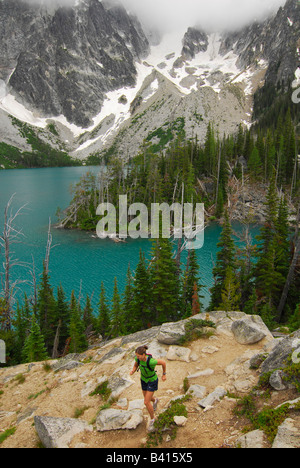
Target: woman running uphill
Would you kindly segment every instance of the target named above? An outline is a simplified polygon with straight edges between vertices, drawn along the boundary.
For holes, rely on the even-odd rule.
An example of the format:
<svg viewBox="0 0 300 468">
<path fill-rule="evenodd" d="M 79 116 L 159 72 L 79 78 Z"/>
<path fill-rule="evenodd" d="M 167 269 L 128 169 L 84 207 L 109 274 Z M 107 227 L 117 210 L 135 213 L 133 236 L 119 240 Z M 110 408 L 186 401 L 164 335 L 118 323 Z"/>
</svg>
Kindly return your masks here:
<svg viewBox="0 0 300 468">
<path fill-rule="evenodd" d="M 165 361 L 153 359 L 151 355 L 146 354 L 148 347 L 146 346 L 141 346 L 136 349 L 135 365 L 129 375 L 133 375 L 139 368 L 141 373 L 141 385 L 144 397 L 144 402 L 150 416 L 150 423 L 148 429 L 149 432 L 153 431 L 155 419 L 154 415 L 154 411 L 157 409 L 158 399 L 154 397 L 154 392 L 158 390 L 158 378 L 154 368 L 158 365 L 161 365 L 163 369 L 162 381 L 166 381 L 166 365 Z"/>
</svg>

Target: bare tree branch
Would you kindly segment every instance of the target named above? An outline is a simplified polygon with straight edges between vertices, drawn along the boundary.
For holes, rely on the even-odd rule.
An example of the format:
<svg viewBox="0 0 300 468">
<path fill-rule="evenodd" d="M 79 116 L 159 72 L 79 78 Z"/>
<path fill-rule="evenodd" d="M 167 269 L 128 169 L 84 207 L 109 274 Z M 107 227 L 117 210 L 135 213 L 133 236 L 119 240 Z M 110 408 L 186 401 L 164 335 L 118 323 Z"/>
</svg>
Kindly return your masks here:
<svg viewBox="0 0 300 468">
<path fill-rule="evenodd" d="M 3 267 L 4 273 L 1 273 L 1 281 L 3 292 L 5 307 L 5 313 L 1 327 L 5 330 L 11 330 L 12 312 L 12 306 L 15 294 L 19 290 L 18 286 L 27 281 L 18 279 L 11 283 L 11 269 L 17 266 L 27 266 L 26 262 L 21 262 L 13 257 L 14 252 L 11 251 L 11 246 L 17 243 L 21 243 L 20 237 L 24 235 L 22 231 L 15 228 L 13 223 L 16 221 L 17 217 L 21 215 L 23 210 L 26 206 L 26 203 L 14 213 L 12 212 L 11 207 L 16 194 L 13 194 L 7 204 L 4 211 L 4 224 L 3 231 L 0 236 L 0 246 L 4 253 L 4 258 Z"/>
</svg>

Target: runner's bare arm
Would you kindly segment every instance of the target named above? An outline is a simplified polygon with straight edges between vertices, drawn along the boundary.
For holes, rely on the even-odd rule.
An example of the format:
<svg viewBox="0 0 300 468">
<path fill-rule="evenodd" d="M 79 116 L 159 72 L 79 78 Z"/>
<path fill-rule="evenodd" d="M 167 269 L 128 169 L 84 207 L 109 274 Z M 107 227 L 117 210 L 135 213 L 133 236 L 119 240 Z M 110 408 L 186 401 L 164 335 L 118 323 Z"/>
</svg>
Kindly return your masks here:
<svg viewBox="0 0 300 468">
<path fill-rule="evenodd" d="M 136 361 L 134 365 L 134 366 L 130 373 L 130 375 L 133 375 L 136 371 L 138 367 L 138 363 Z"/>
<path fill-rule="evenodd" d="M 162 380 L 165 381 L 166 379 L 166 362 L 163 360 L 158 360 L 157 363 L 157 365 L 161 365 L 163 368 L 163 373 Z"/>
</svg>

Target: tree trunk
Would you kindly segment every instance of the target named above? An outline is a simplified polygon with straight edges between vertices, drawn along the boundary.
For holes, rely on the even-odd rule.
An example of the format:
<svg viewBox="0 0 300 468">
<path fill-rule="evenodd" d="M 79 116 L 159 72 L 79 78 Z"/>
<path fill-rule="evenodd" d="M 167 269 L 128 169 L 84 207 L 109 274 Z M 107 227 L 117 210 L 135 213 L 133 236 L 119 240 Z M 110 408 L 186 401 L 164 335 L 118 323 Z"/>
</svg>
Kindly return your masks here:
<svg viewBox="0 0 300 468">
<path fill-rule="evenodd" d="M 54 341 L 52 355 L 52 359 L 57 359 L 58 357 L 58 353 L 59 339 L 60 331 L 62 323 L 62 320 L 60 319 L 58 324 Z"/>
</svg>

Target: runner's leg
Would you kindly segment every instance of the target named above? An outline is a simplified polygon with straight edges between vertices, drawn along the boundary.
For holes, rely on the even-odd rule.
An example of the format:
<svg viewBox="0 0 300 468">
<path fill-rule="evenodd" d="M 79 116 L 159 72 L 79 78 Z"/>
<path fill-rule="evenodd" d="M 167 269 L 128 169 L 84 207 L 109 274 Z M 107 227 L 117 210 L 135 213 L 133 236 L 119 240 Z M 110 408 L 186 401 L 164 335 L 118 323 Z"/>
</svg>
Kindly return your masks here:
<svg viewBox="0 0 300 468">
<path fill-rule="evenodd" d="M 152 392 L 146 391 L 144 395 L 144 403 L 147 409 L 150 416 L 150 419 L 153 420 L 154 418 L 154 412 L 153 408 L 152 401 L 155 401 L 154 396 L 153 398 L 154 392 Z"/>
<path fill-rule="evenodd" d="M 154 403 L 156 399 L 154 397 L 154 391 L 153 393 L 152 396 L 153 394 L 151 401 Z M 147 391 L 143 391 L 144 398 L 145 398 Z"/>
</svg>

